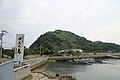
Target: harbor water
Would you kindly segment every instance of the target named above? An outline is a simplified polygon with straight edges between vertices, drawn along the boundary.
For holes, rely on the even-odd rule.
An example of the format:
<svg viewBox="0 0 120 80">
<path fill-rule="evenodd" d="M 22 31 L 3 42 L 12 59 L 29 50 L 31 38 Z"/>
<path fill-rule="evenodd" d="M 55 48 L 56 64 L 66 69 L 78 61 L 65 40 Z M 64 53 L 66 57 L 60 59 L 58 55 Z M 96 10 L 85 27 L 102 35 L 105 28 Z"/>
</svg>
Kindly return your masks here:
<svg viewBox="0 0 120 80">
<path fill-rule="evenodd" d="M 66 62 L 64 61 L 62 62 L 50 63 L 46 65 L 46 69 L 53 72 L 61 74 L 68 75 L 68 74 L 71 75 L 75 76 L 77 79 L 78 80 L 120 80 L 120 60 L 116 59 L 108 59 L 104 60 L 104 63 L 94 63 L 90 65 L 85 65 L 77 63 Z"/>
</svg>

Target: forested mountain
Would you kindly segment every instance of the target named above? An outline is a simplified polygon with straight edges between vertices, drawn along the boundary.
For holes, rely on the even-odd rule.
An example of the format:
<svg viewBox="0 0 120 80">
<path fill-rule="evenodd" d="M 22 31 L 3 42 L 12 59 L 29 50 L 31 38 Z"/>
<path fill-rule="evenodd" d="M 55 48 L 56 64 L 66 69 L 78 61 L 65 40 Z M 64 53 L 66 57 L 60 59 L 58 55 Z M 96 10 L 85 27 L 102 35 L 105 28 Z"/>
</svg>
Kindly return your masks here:
<svg viewBox="0 0 120 80">
<path fill-rule="evenodd" d="M 47 32 L 39 37 L 38 38 L 29 48 L 32 50 L 38 50 L 42 49 L 43 50 L 56 51 L 68 49 L 74 49 L 78 48 L 77 49 L 79 48 L 83 50 L 85 52 L 106 52 L 110 51 L 115 52 L 120 52 L 120 45 L 119 45 L 112 43 L 106 43 L 99 41 L 91 42 L 93 41 L 88 40 L 85 38 L 77 35 L 73 33 L 68 31 L 56 30 L 55 31 L 51 31 Z"/>
</svg>

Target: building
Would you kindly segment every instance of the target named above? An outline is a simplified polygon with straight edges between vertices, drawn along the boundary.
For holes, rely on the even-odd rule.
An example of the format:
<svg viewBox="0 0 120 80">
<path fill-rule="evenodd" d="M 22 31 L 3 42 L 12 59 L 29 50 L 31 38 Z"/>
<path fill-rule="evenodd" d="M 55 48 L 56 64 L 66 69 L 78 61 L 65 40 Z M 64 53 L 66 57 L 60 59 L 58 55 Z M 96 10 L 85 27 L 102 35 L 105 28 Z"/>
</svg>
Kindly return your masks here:
<svg viewBox="0 0 120 80">
<path fill-rule="evenodd" d="M 77 52 L 83 53 L 82 52 L 84 51 L 81 49 L 69 49 L 65 50 L 61 50 L 57 52 L 62 53 L 70 51 Z"/>
</svg>

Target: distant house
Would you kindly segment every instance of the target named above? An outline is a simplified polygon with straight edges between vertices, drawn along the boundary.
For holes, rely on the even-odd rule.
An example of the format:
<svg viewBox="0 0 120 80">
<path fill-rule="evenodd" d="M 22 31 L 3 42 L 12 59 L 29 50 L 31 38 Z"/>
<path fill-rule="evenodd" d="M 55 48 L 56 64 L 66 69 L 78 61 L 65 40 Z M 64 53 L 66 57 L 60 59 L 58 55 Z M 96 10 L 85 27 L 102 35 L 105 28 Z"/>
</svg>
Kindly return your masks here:
<svg viewBox="0 0 120 80">
<path fill-rule="evenodd" d="M 68 52 L 68 51 L 72 51 L 77 52 L 77 51 L 81 53 L 84 51 L 81 49 L 68 49 L 66 50 L 61 50 L 57 52 L 61 53 Z"/>
<path fill-rule="evenodd" d="M 58 53 L 61 53 L 68 52 L 68 50 L 62 50 L 58 51 Z"/>
<path fill-rule="evenodd" d="M 81 53 L 82 52 L 84 51 L 81 49 L 70 49 L 73 51 L 77 51 Z"/>
</svg>

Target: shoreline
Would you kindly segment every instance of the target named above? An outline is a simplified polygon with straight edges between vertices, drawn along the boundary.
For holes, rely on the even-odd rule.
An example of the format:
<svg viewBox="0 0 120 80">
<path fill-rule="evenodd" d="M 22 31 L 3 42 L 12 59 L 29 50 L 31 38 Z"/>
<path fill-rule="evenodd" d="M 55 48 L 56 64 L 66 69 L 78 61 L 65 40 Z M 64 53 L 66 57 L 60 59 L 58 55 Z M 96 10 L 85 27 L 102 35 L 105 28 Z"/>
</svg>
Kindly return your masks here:
<svg viewBox="0 0 120 80">
<path fill-rule="evenodd" d="M 66 74 L 67 75 L 61 74 L 60 74 L 53 72 L 50 71 L 45 68 L 44 67 L 44 66 L 41 67 L 36 69 L 31 72 L 31 73 L 33 77 L 31 80 L 76 80 L 76 78 L 70 75 Z"/>
<path fill-rule="evenodd" d="M 51 76 L 51 72 L 50 74 L 45 68 L 39 68 L 37 69 L 33 71 L 32 71 L 31 75 L 32 73 L 33 79 L 30 80 L 55 80 L 55 78 L 52 74 Z"/>
</svg>

